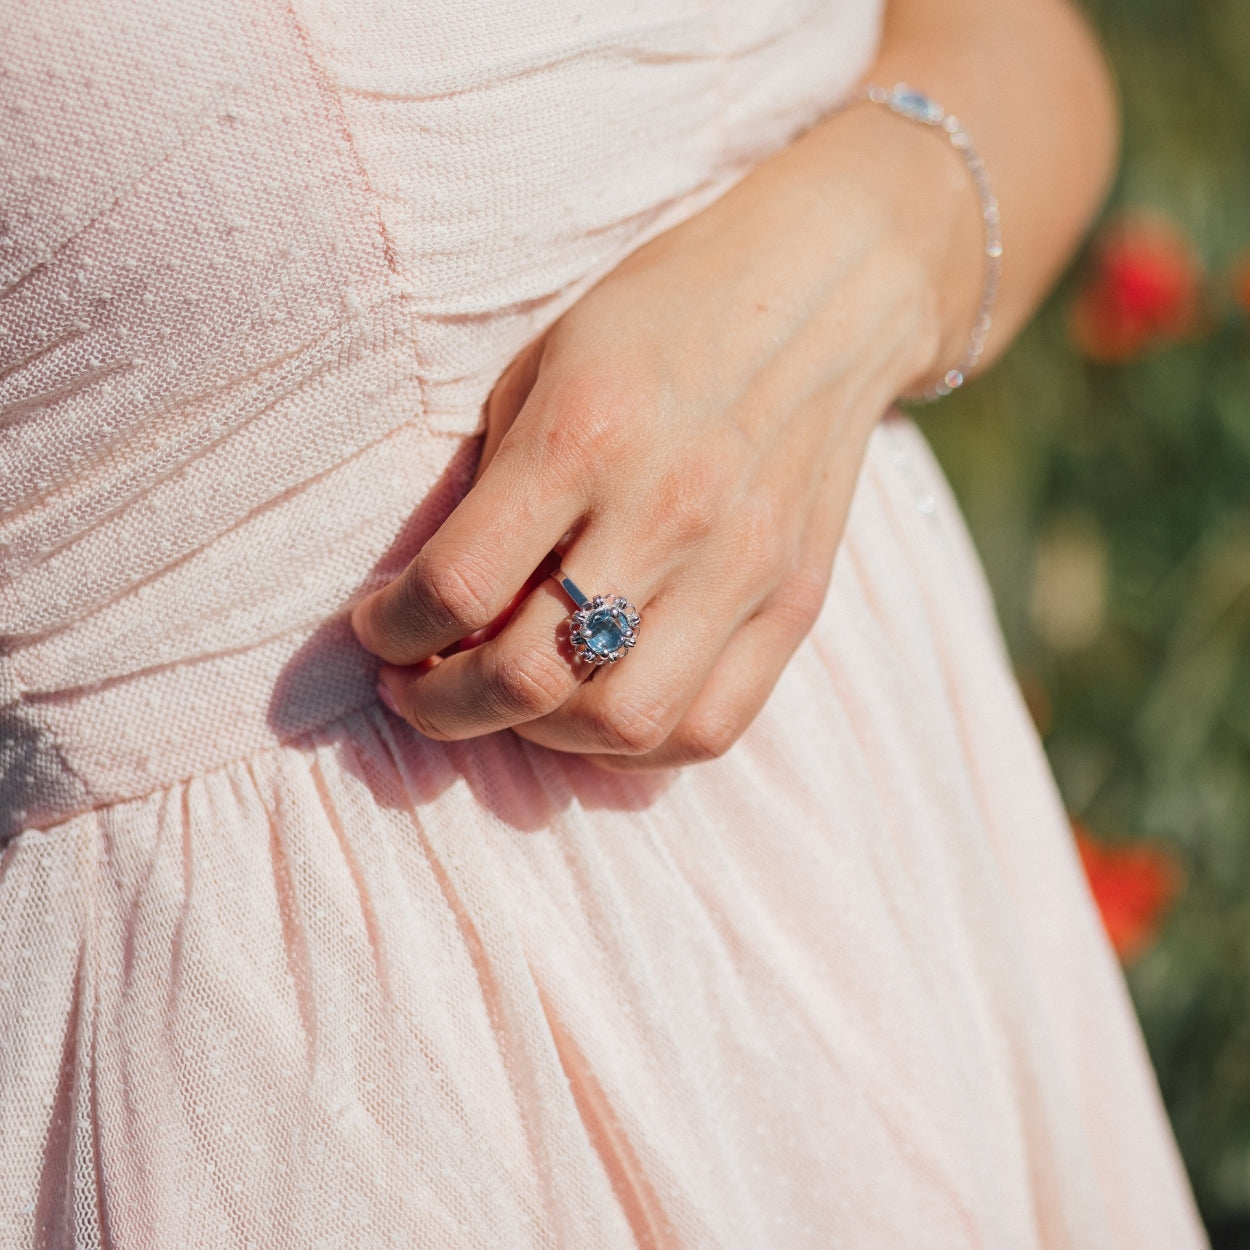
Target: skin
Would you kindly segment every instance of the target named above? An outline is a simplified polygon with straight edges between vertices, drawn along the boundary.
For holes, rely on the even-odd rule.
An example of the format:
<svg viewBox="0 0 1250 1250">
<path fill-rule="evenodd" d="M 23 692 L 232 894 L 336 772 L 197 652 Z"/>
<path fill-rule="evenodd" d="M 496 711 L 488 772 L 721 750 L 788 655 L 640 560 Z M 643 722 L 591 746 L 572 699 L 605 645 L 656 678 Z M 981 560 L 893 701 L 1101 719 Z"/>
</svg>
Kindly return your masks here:
<svg viewBox="0 0 1250 1250">
<path fill-rule="evenodd" d="M 358 605 L 351 619 L 362 644 L 383 660 L 379 691 L 393 709 L 429 738 L 460 739 L 508 728 L 531 741 L 615 768 L 667 767 L 721 756 L 747 728 L 821 608 L 868 437 L 895 398 L 917 392 L 961 359 L 980 296 L 984 267 L 980 206 L 966 167 L 944 136 L 869 103 L 832 116 L 766 162 L 714 205 L 633 253 L 510 366 L 488 401 L 482 463 L 472 490 L 399 578 Z M 999 353 L 1040 301 L 1096 211 L 1113 170 L 1117 117 L 1105 64 L 1087 28 L 1061 0 L 891 0 L 878 61 L 865 81 L 915 84 L 961 118 L 986 163 L 1001 210 L 1005 262 L 985 361 Z M 639 643 L 621 664 L 595 669 L 575 659 L 561 633 L 571 605 L 541 570 L 553 549 L 582 587 L 625 594 L 643 613 Z M 481 644 L 439 656 L 466 637 Z"/>
</svg>

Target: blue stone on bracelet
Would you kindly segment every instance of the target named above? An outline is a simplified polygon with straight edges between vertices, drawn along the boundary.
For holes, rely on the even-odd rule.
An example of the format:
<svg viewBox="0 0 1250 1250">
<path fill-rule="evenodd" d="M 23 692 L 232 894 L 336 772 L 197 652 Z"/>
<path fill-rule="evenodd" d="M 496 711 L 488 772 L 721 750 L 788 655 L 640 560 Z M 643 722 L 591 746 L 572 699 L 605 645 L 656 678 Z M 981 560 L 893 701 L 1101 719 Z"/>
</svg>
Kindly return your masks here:
<svg viewBox="0 0 1250 1250">
<path fill-rule="evenodd" d="M 625 628 L 616 611 L 608 606 L 591 611 L 587 616 L 581 630 L 588 647 L 598 655 L 610 655 L 622 647 L 625 641 Z"/>
<path fill-rule="evenodd" d="M 913 119 L 930 124 L 935 124 L 941 121 L 943 116 L 943 109 L 928 97 L 915 90 L 907 90 L 893 94 L 890 105 L 897 111 Z"/>
</svg>

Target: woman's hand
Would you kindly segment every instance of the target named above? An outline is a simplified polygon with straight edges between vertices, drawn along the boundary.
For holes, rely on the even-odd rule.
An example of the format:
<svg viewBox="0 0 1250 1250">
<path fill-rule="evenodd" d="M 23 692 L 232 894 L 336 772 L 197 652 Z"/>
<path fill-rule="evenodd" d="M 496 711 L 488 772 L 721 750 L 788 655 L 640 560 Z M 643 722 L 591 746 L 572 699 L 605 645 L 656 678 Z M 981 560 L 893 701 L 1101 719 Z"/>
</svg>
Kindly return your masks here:
<svg viewBox="0 0 1250 1250">
<path fill-rule="evenodd" d="M 869 431 L 887 404 L 961 360 L 982 287 L 984 238 L 969 171 L 942 135 L 868 104 L 824 122 L 750 175 L 715 205 L 639 250 L 576 305 L 508 370 L 490 401 L 482 472 L 466 498 L 396 581 L 359 604 L 352 619 L 363 644 L 383 659 L 382 688 L 403 716 L 429 737 L 464 738 L 509 726 L 534 742 L 624 765 L 663 766 L 718 755 L 744 730 L 819 610 Z M 1027 318 L 1074 247 L 1105 190 L 1113 167 L 1116 107 L 1098 46 L 1069 0 L 889 0 L 873 81 L 916 83 L 963 119 L 987 164 L 1002 211 L 1005 260 L 986 362 Z M 639 644 L 621 664 L 592 671 L 573 658 L 560 632 L 571 606 L 540 570 L 553 547 L 570 575 L 590 593 L 621 593 L 643 611 Z M 485 642 L 440 659 L 438 654 L 465 637 Z"/>
<path fill-rule="evenodd" d="M 428 737 L 457 740 L 507 727 L 547 747 L 652 767 L 705 759 L 724 753 L 751 721 L 820 609 L 866 442 L 875 420 L 899 393 L 933 372 L 942 351 L 956 358 L 979 292 L 977 202 L 959 159 L 934 136 L 868 106 L 830 122 L 862 137 L 860 150 L 840 138 L 835 169 L 816 132 L 758 170 L 711 208 L 642 248 L 591 291 L 508 369 L 490 399 L 483 467 L 469 494 L 398 579 L 360 604 L 352 618 L 363 644 L 386 661 L 380 680 L 400 714 Z M 621 663 L 596 670 L 573 656 L 562 628 L 572 607 L 554 580 L 533 578 L 553 549 L 586 593 L 621 593 L 643 616 L 638 645 Z M 953 242 L 962 246 L 972 275 L 952 297 L 960 327 L 946 334 L 936 289 Z M 923 212 L 886 214 L 878 200 L 882 172 L 924 184 Z M 438 653 L 496 621 L 529 578 L 533 587 L 494 637 L 441 659 Z M 893 155 L 884 165 L 876 151 L 884 140 Z"/>
</svg>

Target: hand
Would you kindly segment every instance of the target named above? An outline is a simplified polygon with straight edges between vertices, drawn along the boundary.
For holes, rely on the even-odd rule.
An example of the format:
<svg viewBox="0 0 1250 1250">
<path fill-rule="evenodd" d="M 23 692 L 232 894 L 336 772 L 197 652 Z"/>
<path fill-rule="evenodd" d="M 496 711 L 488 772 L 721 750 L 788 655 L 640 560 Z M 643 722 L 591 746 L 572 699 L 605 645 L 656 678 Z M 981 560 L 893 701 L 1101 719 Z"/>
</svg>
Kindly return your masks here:
<svg viewBox="0 0 1250 1250">
<path fill-rule="evenodd" d="M 457 740 L 508 727 L 535 743 L 621 767 L 664 767 L 721 755 L 748 726 L 821 608 L 866 442 L 876 419 L 899 393 L 924 380 L 942 359 L 957 357 L 980 290 L 976 263 L 964 285 L 949 281 L 953 250 L 975 258 L 980 245 L 972 187 L 955 179 L 939 138 L 867 107 L 844 115 L 765 164 L 709 209 L 641 248 L 588 294 L 508 368 L 489 400 L 482 467 L 471 491 L 398 579 L 357 606 L 352 621 L 363 644 L 386 661 L 379 679 L 402 716 L 428 737 Z M 638 644 L 620 664 L 594 669 L 574 658 L 561 629 L 572 608 L 555 582 L 541 577 L 551 551 L 587 593 L 619 593 L 637 605 L 643 617 Z M 520 589 L 529 589 L 500 629 L 480 645 L 441 656 L 449 646 L 499 621 Z M 890 195 L 924 210 L 892 209 Z"/>
</svg>

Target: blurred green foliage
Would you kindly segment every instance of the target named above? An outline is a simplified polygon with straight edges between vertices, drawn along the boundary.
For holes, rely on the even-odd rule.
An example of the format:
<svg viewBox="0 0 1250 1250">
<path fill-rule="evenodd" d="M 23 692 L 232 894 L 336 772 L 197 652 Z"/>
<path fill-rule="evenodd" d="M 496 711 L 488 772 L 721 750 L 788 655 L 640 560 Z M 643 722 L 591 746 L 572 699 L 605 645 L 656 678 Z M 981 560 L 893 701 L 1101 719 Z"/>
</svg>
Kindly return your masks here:
<svg viewBox="0 0 1250 1250">
<path fill-rule="evenodd" d="M 1128 969 L 1128 978 L 1181 1148 L 1216 1249 L 1250 1247 L 1250 324 L 1220 283 L 1235 255 L 1250 248 L 1250 4 L 1245 0 L 1087 0 L 1121 86 L 1124 127 L 1123 164 L 1107 211 L 1145 207 L 1165 212 L 1188 234 L 1208 272 L 1206 322 L 1199 335 L 1120 366 L 1083 360 L 1069 341 L 1066 312 L 1090 262 L 1084 256 L 1004 361 L 969 390 L 917 414 L 958 492 L 987 568 L 1013 656 L 1041 714 L 1047 750 L 1069 809 L 1101 838 L 1151 841 L 1173 848 L 1186 872 L 1187 886 L 1153 949 Z M 1047 102 L 1038 101 L 1037 125 L 1046 126 Z"/>
</svg>

